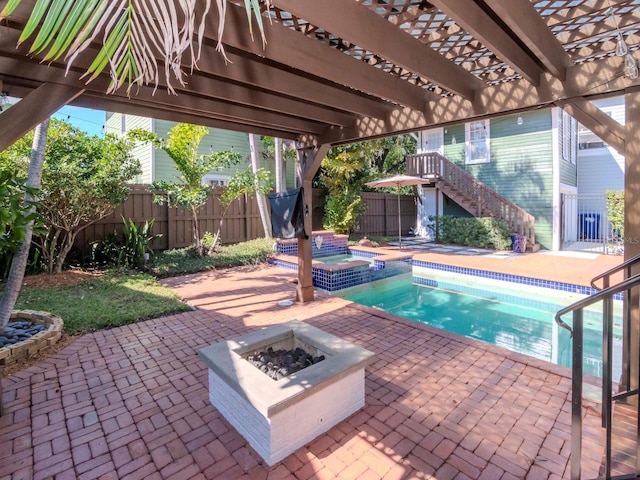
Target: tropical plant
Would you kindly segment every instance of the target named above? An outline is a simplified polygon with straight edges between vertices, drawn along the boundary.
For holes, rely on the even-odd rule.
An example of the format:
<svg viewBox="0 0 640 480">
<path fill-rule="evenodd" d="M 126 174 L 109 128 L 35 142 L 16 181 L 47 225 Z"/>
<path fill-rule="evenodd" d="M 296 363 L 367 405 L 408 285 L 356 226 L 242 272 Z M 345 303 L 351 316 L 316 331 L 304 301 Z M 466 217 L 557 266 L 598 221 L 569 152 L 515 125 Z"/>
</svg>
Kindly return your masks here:
<svg viewBox="0 0 640 480">
<path fill-rule="evenodd" d="M 624 234 L 624 191 L 607 190 L 606 193 L 607 219 L 611 224 L 613 229 L 614 237 L 623 238 Z"/>
<path fill-rule="evenodd" d="M 0 255 L 10 257 L 19 250 L 26 235 L 28 224 L 37 219 L 37 214 L 31 208 L 37 204 L 35 199 L 37 194 L 37 189 L 28 189 L 30 196 L 33 200 L 27 203 L 24 202 L 26 183 L 26 179 L 18 177 L 19 173 L 15 167 L 11 166 L 0 166 Z"/>
<path fill-rule="evenodd" d="M 237 172 L 230 180 L 228 185 L 224 187 L 224 189 L 220 197 L 220 205 L 222 210 L 222 214 L 214 240 L 208 250 L 209 256 L 213 253 L 219 243 L 220 235 L 225 215 L 232 203 L 243 195 L 249 195 L 257 193 L 264 195 L 272 189 L 270 173 L 264 169 L 260 169 L 254 173 L 251 167 L 245 170 Z"/>
<path fill-rule="evenodd" d="M 207 19 L 210 14 L 211 0 L 199 1 L 177 0 L 38 0 L 19 38 L 19 45 L 35 36 L 29 48 L 29 55 L 44 55 L 43 61 L 52 62 L 64 57 L 68 71 L 80 54 L 93 52 L 89 47 L 96 44 L 101 45 L 84 76 L 88 76 L 90 82 L 107 69 L 111 78 L 108 92 L 113 92 L 126 84 L 128 93 L 133 85 L 153 85 L 157 87 L 162 75 L 170 92 L 175 93 L 172 81 L 185 85 L 184 70 L 197 68 Z M 265 40 L 259 0 L 244 0 L 249 24 L 249 30 L 252 36 L 252 15 L 256 20 L 264 44 Z M 216 49 L 224 55 L 224 50 L 222 42 L 228 0 L 216 0 L 218 18 L 217 45 Z M 22 0 L 9 0 L 0 14 L 0 21 L 12 14 Z"/>
<path fill-rule="evenodd" d="M 204 253 L 200 239 L 198 220 L 198 211 L 206 202 L 213 187 L 203 184 L 203 176 L 213 170 L 228 168 L 238 163 L 243 159 L 240 154 L 227 150 L 206 154 L 200 154 L 198 150 L 203 137 L 209 133 L 208 128 L 184 123 L 178 123 L 169 131 L 167 140 L 162 139 L 154 133 L 137 129 L 130 132 L 131 136 L 141 141 L 152 142 L 156 147 L 165 151 L 174 162 L 179 174 L 178 181 L 155 181 L 149 186 L 154 192 L 154 202 L 160 204 L 166 203 L 171 207 L 180 207 L 190 211 L 192 218 L 192 235 L 196 254 L 201 257 Z"/>
<path fill-rule="evenodd" d="M 320 180 L 328 192 L 325 202 L 325 213 L 323 223 L 324 228 L 332 230 L 340 234 L 349 234 L 365 211 L 366 205 L 361 195 L 364 184 L 372 178 L 363 159 L 354 151 L 338 148 L 338 152 L 328 156 L 321 162 L 322 172 L 320 176 Z"/>
<path fill-rule="evenodd" d="M 155 219 L 152 219 L 139 226 L 134 223 L 130 218 L 127 222 L 122 216 L 123 224 L 123 232 L 125 256 L 127 265 L 140 268 L 144 266 L 146 255 L 150 256 L 154 253 L 150 245 L 153 240 L 162 236 L 162 234 L 153 234 L 152 230 Z"/>
<path fill-rule="evenodd" d="M 101 241 L 95 242 L 92 246 L 92 256 L 95 261 L 100 261 L 121 267 L 128 267 L 143 268 L 146 261 L 147 255 L 151 257 L 154 253 L 150 245 L 153 240 L 162 236 L 162 234 L 156 234 L 152 233 L 153 226 L 155 219 L 148 220 L 143 224 L 138 225 L 130 219 L 127 220 L 121 216 L 123 223 L 122 233 L 120 234 L 116 231 L 106 235 Z"/>
<path fill-rule="evenodd" d="M 24 236 L 20 248 L 13 257 L 7 283 L 0 301 L 0 332 L 4 332 L 20 292 L 27 263 L 33 230 L 34 219 L 31 219 L 24 227 Z M 32 215 L 35 210 L 36 206 L 33 202 L 32 193 L 39 188 L 41 183 L 42 167 L 44 161 L 49 119 L 36 126 L 33 138 L 24 197 L 24 203 L 30 207 L 26 215 Z"/>
<path fill-rule="evenodd" d="M 37 210 L 43 219 L 46 231 L 34 239 L 40 248 L 49 273 L 60 272 L 78 234 L 101 218 L 113 212 L 114 208 L 125 201 L 129 191 L 127 182 L 133 179 L 140 171 L 139 163 L 130 154 L 135 145 L 131 140 L 110 135 L 104 137 L 90 136 L 65 122 L 52 119 L 45 151 L 45 161 L 42 176 L 42 198 Z M 28 135 L 1 153 L 0 158 L 22 164 L 29 154 L 32 135 Z"/>
<path fill-rule="evenodd" d="M 354 227 L 364 213 L 366 207 L 360 193 L 365 187 L 365 183 L 376 178 L 404 172 L 405 166 L 405 156 L 416 152 L 416 140 L 409 135 L 400 135 L 335 147 L 330 150 L 327 156 L 323 161 L 318 175 L 315 180 L 315 186 L 325 189 L 327 193 L 324 207 L 325 213 L 323 223 L 324 228 L 330 229 L 340 233 L 351 233 Z M 405 187 L 408 193 L 412 192 L 411 187 Z"/>
</svg>

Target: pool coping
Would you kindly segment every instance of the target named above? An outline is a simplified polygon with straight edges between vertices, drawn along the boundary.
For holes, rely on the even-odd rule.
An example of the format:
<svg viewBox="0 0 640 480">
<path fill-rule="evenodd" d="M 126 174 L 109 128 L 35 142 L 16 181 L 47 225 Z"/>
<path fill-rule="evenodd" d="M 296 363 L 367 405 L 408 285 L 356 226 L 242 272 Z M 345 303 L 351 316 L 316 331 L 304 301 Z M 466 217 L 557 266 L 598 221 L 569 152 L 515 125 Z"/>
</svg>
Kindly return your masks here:
<svg viewBox="0 0 640 480">
<path fill-rule="evenodd" d="M 516 284 L 526 285 L 580 294 L 589 296 L 599 292 L 599 290 L 586 286 L 537 278 L 478 269 L 473 268 L 449 265 L 425 260 L 413 259 L 411 264 L 415 267 L 426 268 L 442 271 L 467 275 L 477 277 L 503 281 Z M 619 300 L 623 300 L 623 293 L 614 295 L 614 299 Z"/>
</svg>

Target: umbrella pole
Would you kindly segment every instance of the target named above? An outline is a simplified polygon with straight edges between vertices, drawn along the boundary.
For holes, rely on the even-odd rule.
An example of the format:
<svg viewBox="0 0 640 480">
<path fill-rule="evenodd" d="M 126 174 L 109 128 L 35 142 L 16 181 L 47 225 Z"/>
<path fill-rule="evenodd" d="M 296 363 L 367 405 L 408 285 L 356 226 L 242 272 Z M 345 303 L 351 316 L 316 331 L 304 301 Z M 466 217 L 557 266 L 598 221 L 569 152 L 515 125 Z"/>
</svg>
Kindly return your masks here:
<svg viewBox="0 0 640 480">
<path fill-rule="evenodd" d="M 397 189 L 397 194 L 398 214 L 399 234 L 399 249 L 402 249 L 401 228 L 401 221 L 400 200 L 400 188 L 398 184 Z"/>
</svg>

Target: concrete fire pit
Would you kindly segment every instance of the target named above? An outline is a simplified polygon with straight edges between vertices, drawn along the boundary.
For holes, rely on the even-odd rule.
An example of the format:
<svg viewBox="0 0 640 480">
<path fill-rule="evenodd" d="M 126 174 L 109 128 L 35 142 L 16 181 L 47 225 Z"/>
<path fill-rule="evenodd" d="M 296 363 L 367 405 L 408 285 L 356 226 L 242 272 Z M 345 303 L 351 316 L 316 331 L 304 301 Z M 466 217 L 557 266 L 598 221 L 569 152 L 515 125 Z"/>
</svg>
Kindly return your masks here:
<svg viewBox="0 0 640 480">
<path fill-rule="evenodd" d="M 280 461 L 364 406 L 364 367 L 374 361 L 373 353 L 302 322 L 291 321 L 206 347 L 199 351 L 199 355 L 209 368 L 209 398 L 212 403 L 270 466 Z M 246 360 L 245 358 L 269 347 L 276 349 L 294 349 L 299 346 L 312 355 L 325 355 L 325 360 L 278 380 L 272 379 Z"/>
</svg>

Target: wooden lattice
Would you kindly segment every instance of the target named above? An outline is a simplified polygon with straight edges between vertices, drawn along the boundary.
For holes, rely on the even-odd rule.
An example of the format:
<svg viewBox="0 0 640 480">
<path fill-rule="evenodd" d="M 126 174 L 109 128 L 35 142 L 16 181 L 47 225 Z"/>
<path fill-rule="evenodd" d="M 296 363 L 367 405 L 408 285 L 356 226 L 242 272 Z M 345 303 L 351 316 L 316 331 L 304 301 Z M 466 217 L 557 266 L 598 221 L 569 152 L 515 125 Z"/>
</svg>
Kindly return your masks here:
<svg viewBox="0 0 640 480">
<path fill-rule="evenodd" d="M 533 5 L 575 63 L 580 63 L 614 55 L 619 30 L 632 52 L 640 48 L 640 0 L 532 0 Z M 452 19 L 425 0 L 361 0 L 360 3 L 386 19 L 454 63 L 460 66 L 490 85 L 508 82 L 522 77 L 488 48 L 458 25 Z M 375 52 L 371 52 L 275 7 L 271 7 L 267 14 L 271 19 L 341 51 L 346 54 L 441 95 L 451 94 L 439 86 L 383 58 Z"/>
</svg>

